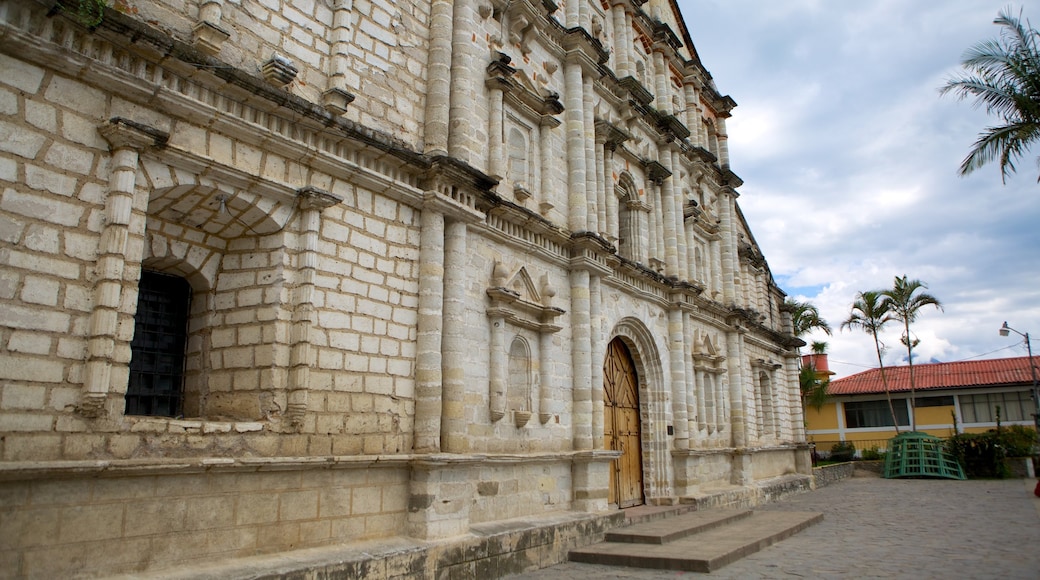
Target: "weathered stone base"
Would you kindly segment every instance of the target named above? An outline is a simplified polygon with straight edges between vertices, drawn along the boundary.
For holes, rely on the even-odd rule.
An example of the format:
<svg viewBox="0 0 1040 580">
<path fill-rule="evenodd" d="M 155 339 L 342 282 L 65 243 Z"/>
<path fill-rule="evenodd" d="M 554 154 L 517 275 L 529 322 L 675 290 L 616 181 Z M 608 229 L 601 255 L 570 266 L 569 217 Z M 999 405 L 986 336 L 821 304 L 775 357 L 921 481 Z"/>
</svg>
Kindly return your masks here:
<svg viewBox="0 0 1040 580">
<path fill-rule="evenodd" d="M 284 579 L 299 580 L 349 578 L 382 579 L 428 579 L 443 578 L 484 580 L 546 567 L 565 561 L 569 550 L 601 541 L 606 531 L 623 523 L 624 513 L 615 511 L 608 514 L 598 515 L 575 512 L 563 512 L 541 517 L 530 517 L 473 526 L 471 532 L 450 540 L 430 542 L 398 537 L 382 540 L 280 553 L 273 555 L 235 559 L 220 564 L 147 573 L 148 578 L 168 580 L 184 579 L 207 580 Z M 123 578 L 142 578 L 138 573 Z"/>
<path fill-rule="evenodd" d="M 726 486 L 704 489 L 695 494 L 681 497 L 679 503 L 695 505 L 698 510 L 728 507 L 751 507 L 762 504 L 777 501 L 789 495 L 811 491 L 814 487 L 813 478 L 807 475 L 791 474 L 758 481 L 751 485 L 745 486 Z"/>
</svg>

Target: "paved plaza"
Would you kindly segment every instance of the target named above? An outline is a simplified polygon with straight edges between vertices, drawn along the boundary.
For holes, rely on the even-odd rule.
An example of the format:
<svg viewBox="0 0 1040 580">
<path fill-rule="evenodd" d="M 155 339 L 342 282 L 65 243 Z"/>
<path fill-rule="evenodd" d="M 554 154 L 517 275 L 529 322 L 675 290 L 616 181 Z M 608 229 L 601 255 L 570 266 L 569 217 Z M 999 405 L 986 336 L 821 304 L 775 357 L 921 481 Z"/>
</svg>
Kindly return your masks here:
<svg viewBox="0 0 1040 580">
<path fill-rule="evenodd" d="M 510 580 L 586 580 L 708 577 L 712 579 L 784 578 L 857 578 L 1040 579 L 1040 500 L 1032 494 L 1035 480 L 885 480 L 872 475 L 849 479 L 811 493 L 802 494 L 756 509 L 824 512 L 824 521 L 794 536 L 708 575 L 693 573 L 566 563 L 535 572 L 512 576 Z"/>
</svg>

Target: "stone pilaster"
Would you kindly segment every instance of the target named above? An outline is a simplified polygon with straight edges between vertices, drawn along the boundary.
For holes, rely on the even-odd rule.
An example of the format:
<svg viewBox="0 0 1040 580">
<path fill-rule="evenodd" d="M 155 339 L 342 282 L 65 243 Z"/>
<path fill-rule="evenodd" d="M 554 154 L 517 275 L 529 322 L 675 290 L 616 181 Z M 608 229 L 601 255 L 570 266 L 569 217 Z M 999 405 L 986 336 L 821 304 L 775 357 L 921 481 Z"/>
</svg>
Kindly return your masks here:
<svg viewBox="0 0 1040 580">
<path fill-rule="evenodd" d="M 504 344 L 505 322 L 504 316 L 499 311 L 490 316 L 490 347 L 489 384 L 490 389 L 489 398 L 489 414 L 491 422 L 496 422 L 504 417 L 506 408 L 507 360 L 507 355 Z"/>
<path fill-rule="evenodd" d="M 453 2 L 449 0 L 432 0 L 430 10 L 430 40 L 427 64 L 427 82 L 426 111 L 424 129 L 425 152 L 431 155 L 446 155 L 448 151 L 449 119 L 451 84 Z"/>
<path fill-rule="evenodd" d="M 733 447 L 742 448 L 747 447 L 747 431 L 744 389 L 742 341 L 744 329 L 738 328 L 727 331 L 727 352 L 730 414 L 728 420 L 731 431 L 731 443 Z"/>
<path fill-rule="evenodd" d="M 611 8 L 614 31 L 614 63 L 615 73 L 618 78 L 622 78 L 633 75 L 630 60 L 631 56 L 629 53 L 631 49 L 630 26 L 627 17 L 627 0 L 615 0 Z"/>
<path fill-rule="evenodd" d="M 430 203 L 423 207 L 421 217 L 419 260 L 419 286 L 417 332 L 415 429 L 413 447 L 417 453 L 441 451 L 442 352 L 442 330 L 444 322 L 444 269 L 445 253 L 444 242 L 445 222 L 444 215 Z M 436 197 L 435 192 L 427 192 L 425 197 L 432 202 Z"/>
<path fill-rule="evenodd" d="M 467 328 L 465 323 L 466 301 L 466 265 L 467 225 L 460 221 L 450 221 L 445 226 L 444 293 L 442 351 L 443 374 L 441 432 L 441 446 L 443 451 L 453 453 L 465 453 L 471 451 L 467 434 L 469 422 L 465 399 L 467 353 L 465 347 Z"/>
<path fill-rule="evenodd" d="M 689 434 L 687 420 L 687 387 L 685 361 L 687 357 L 683 322 L 684 314 L 678 305 L 674 304 L 669 308 L 668 317 L 669 369 L 672 394 L 671 422 L 674 430 L 674 437 L 671 448 L 676 449 L 689 448 Z"/>
<path fill-rule="evenodd" d="M 736 193 L 731 187 L 722 187 L 718 199 L 723 237 L 721 241 L 721 275 L 723 282 L 723 301 L 730 306 L 737 305 L 736 283 L 739 277 L 735 207 Z"/>
<path fill-rule="evenodd" d="M 598 200 L 600 191 L 599 181 L 598 156 L 598 148 L 594 146 L 595 138 L 594 101 L 595 94 L 591 75 L 583 75 L 583 143 L 582 150 L 585 156 L 586 198 L 584 202 L 587 205 L 585 231 L 598 232 L 602 229 L 598 219 L 599 215 L 599 204 Z"/>
<path fill-rule="evenodd" d="M 593 406 L 592 401 L 591 366 L 590 271 L 583 269 L 572 270 L 570 277 L 571 310 L 570 317 L 573 381 L 572 385 L 573 407 L 572 414 L 573 446 L 574 450 L 590 450 L 594 448 L 593 441 L 592 422 Z"/>
<path fill-rule="evenodd" d="M 585 123 L 583 90 L 584 86 L 582 68 L 579 62 L 569 61 L 564 64 L 565 98 L 566 107 L 565 114 L 567 173 L 567 204 L 568 228 L 573 232 L 586 231 L 588 215 L 586 188 Z M 568 17 L 570 14 L 570 6 L 576 3 L 568 3 Z"/>
<path fill-rule="evenodd" d="M 606 352 L 604 321 L 602 310 L 602 291 L 601 276 L 591 273 L 590 278 L 589 294 L 591 339 L 590 344 L 591 353 L 590 360 L 590 387 L 592 418 L 591 427 L 593 449 L 603 449 L 604 439 L 600 434 L 604 434 L 604 408 L 603 404 L 604 390 L 603 365 Z"/>
<path fill-rule="evenodd" d="M 450 96 L 448 146 L 448 155 L 472 166 L 476 166 L 475 160 L 485 145 L 478 142 L 476 133 L 477 117 L 474 113 L 474 105 L 478 99 L 478 90 L 481 84 L 480 71 L 482 70 L 473 37 L 477 32 L 477 24 L 480 20 L 476 8 L 476 0 L 454 0 L 453 5 L 453 16 L 451 53 Z"/>
<path fill-rule="evenodd" d="M 315 361 L 311 346 L 310 333 L 315 320 L 314 309 L 314 287 L 318 261 L 318 241 L 321 222 L 321 211 L 343 201 L 340 197 L 313 187 L 305 187 L 298 191 L 301 213 L 299 225 L 299 253 L 296 285 L 293 294 L 293 317 L 290 341 L 290 351 L 289 388 L 286 414 L 291 426 L 298 429 L 302 424 L 309 405 L 310 370 Z"/>
<path fill-rule="evenodd" d="M 683 316 L 683 334 L 685 345 L 682 354 L 685 372 L 686 407 L 688 443 L 687 447 L 692 448 L 696 443 L 698 431 L 697 422 L 699 414 L 697 405 L 700 398 L 698 391 L 692 354 L 693 346 L 693 326 L 690 314 L 684 311 Z"/>
<path fill-rule="evenodd" d="M 350 29 L 354 0 L 333 0 L 333 17 L 332 28 L 330 32 L 330 67 L 328 85 L 327 89 L 323 92 L 323 104 L 331 111 L 337 114 L 342 114 L 346 112 L 348 105 L 356 98 L 348 90 L 347 78 L 349 63 L 349 54 L 352 42 L 352 33 Z"/>
<path fill-rule="evenodd" d="M 164 144 L 169 136 L 152 128 L 119 118 L 99 127 L 99 131 L 109 144 L 111 151 L 109 186 L 104 205 L 104 225 L 100 234 L 92 310 L 89 324 L 84 392 L 78 410 L 86 417 L 99 418 L 118 407 L 118 402 L 112 402 L 112 409 L 108 408 L 110 390 L 114 382 L 112 375 L 114 365 L 119 364 L 123 372 L 128 361 L 117 361 L 118 336 L 121 322 L 132 324 L 132 313 L 120 312 L 125 285 L 139 276 L 126 270 L 131 265 L 127 255 L 131 218 L 135 207 L 142 208 L 147 205 L 148 191 L 137 191 L 136 180 L 140 151 L 150 147 Z"/>
</svg>

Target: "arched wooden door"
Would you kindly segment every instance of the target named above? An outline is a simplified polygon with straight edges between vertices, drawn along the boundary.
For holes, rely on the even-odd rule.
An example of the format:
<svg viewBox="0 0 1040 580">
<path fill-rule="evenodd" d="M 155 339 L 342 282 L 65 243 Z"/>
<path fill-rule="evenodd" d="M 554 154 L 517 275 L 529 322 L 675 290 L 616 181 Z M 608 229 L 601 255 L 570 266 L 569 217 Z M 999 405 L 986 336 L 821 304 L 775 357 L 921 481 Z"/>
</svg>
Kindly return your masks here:
<svg viewBox="0 0 1040 580">
<path fill-rule="evenodd" d="M 623 451 L 621 457 L 611 463 L 610 482 L 610 503 L 615 503 L 622 508 L 644 504 L 643 492 L 638 381 L 632 357 L 627 347 L 619 338 L 615 338 L 608 346 L 604 367 L 604 430 L 606 449 Z"/>
</svg>

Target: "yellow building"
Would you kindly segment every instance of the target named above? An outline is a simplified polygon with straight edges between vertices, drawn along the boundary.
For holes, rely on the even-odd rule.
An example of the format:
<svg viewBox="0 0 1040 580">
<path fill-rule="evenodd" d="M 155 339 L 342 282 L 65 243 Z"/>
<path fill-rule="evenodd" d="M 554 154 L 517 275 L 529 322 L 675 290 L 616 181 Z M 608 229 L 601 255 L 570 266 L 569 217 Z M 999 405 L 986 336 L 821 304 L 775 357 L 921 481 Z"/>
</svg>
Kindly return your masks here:
<svg viewBox="0 0 1040 580">
<path fill-rule="evenodd" d="M 947 437 L 958 432 L 983 432 L 996 427 L 998 418 L 1003 425 L 1015 424 L 1033 426 L 1036 404 L 1032 397 L 1033 380 L 1029 357 L 914 365 L 915 405 L 911 405 L 911 386 L 908 366 L 886 367 L 885 374 L 900 432 L 911 431 L 910 412 L 915 408 L 916 430 L 940 437 Z M 819 453 L 826 455 L 837 442 L 853 442 L 859 454 L 874 447 L 882 451 L 886 449 L 887 440 L 896 435 L 880 369 L 874 369 L 829 382 L 829 400 L 821 409 L 807 408 L 805 414 L 808 437 Z"/>
</svg>

